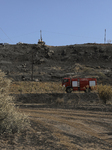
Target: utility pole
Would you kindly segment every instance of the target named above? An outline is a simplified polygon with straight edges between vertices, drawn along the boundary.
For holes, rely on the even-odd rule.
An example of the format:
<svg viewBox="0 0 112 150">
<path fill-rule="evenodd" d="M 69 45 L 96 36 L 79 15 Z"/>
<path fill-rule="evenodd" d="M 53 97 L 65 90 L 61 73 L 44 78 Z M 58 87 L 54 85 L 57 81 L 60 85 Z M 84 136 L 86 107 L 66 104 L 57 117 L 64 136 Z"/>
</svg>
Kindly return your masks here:
<svg viewBox="0 0 112 150">
<path fill-rule="evenodd" d="M 104 39 L 104 43 L 106 43 L 106 28 L 105 30 Z"/>
<path fill-rule="evenodd" d="M 42 43 L 42 31 L 40 29 L 40 39 Z"/>
<path fill-rule="evenodd" d="M 31 59 L 32 67 L 32 72 L 31 77 L 31 81 L 33 81 L 33 63 L 34 65 L 33 56 L 33 51 L 32 53 L 32 61 Z"/>
</svg>

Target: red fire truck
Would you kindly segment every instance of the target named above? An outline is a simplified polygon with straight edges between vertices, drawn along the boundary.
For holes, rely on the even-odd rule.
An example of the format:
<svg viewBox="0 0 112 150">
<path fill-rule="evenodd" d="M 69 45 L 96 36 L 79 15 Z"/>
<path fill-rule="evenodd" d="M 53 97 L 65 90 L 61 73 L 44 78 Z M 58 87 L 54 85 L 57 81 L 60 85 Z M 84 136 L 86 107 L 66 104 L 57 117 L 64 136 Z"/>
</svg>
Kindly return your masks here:
<svg viewBox="0 0 112 150">
<path fill-rule="evenodd" d="M 96 78 L 63 78 L 62 82 L 62 86 L 66 88 L 66 92 L 69 93 L 71 93 L 73 91 L 81 91 L 90 92 L 92 89 L 93 86 L 96 90 L 97 80 Z"/>
</svg>

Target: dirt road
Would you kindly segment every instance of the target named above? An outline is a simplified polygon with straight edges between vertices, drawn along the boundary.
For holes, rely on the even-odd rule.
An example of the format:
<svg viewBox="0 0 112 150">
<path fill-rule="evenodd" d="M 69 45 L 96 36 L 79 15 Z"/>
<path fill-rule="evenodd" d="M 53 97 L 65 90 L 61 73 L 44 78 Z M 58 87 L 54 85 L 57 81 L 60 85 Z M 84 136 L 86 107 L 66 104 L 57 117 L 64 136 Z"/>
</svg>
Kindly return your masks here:
<svg viewBox="0 0 112 150">
<path fill-rule="evenodd" d="M 35 132 L 39 133 L 39 139 L 37 140 L 41 141 L 40 148 L 47 147 L 44 149 L 53 149 L 76 150 L 74 149 L 83 150 L 87 150 L 87 149 L 91 150 L 98 149 L 98 150 L 103 149 L 109 150 L 112 149 L 112 112 L 93 111 L 81 110 L 60 109 L 44 108 L 34 108 L 36 109 L 28 108 L 21 108 L 21 112 L 22 111 L 29 115 L 31 122 L 34 127 Z"/>
</svg>

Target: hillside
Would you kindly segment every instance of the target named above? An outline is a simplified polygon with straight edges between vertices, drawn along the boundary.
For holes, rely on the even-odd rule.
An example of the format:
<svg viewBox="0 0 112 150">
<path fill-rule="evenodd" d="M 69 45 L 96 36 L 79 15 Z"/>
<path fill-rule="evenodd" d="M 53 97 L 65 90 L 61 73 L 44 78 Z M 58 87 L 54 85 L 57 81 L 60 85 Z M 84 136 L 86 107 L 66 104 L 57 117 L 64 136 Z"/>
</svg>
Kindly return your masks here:
<svg viewBox="0 0 112 150">
<path fill-rule="evenodd" d="M 8 76 L 9 77 L 16 81 L 21 80 L 24 75 L 24 80 L 31 80 L 32 68 L 32 62 L 33 64 L 33 78 L 39 81 L 59 81 L 64 77 L 72 76 L 77 77 L 96 77 L 99 83 L 107 83 L 107 82 L 112 84 L 112 69 L 111 64 L 112 58 L 112 45 L 110 44 L 84 44 L 78 45 L 56 46 L 51 46 L 35 44 L 18 44 L 14 45 L 0 45 L 0 69 L 5 72 Z"/>
</svg>

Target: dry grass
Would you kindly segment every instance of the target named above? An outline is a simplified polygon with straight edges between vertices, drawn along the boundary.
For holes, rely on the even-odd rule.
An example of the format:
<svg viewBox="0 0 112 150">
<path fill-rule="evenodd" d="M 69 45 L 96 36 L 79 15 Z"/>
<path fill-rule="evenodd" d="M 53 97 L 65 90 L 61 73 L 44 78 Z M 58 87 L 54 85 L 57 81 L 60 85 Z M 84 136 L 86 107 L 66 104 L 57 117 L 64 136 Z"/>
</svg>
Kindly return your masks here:
<svg viewBox="0 0 112 150">
<path fill-rule="evenodd" d="M 62 93 L 64 92 L 64 88 L 63 90 L 62 87 L 61 82 L 39 82 L 23 81 L 19 81 L 21 82 L 16 82 L 11 84 L 9 92 L 10 93 L 18 94 L 22 93 L 20 94 L 29 93 Z"/>
<path fill-rule="evenodd" d="M 8 95 L 9 91 L 10 83 L 11 81 L 8 79 L 6 79 L 4 73 L 0 71 L 0 133 L 10 132 L 12 133 L 19 132 L 29 126 L 29 124 L 28 117 L 25 115 L 19 112 L 19 111 L 15 106 L 13 102 L 13 98 L 12 97 Z"/>
<path fill-rule="evenodd" d="M 102 99 L 104 103 L 105 103 L 110 100 L 112 99 L 112 87 L 109 85 L 102 85 L 102 84 L 98 86 L 98 92 L 100 99 Z"/>
<path fill-rule="evenodd" d="M 109 146 L 109 141 L 110 137 L 105 133 L 104 132 L 104 127 L 105 129 L 109 129 L 108 127 L 110 126 L 112 117 L 110 112 L 105 113 L 105 112 L 81 110 L 77 110 L 53 109 L 49 109 L 51 108 L 45 109 L 32 109 L 27 108 L 22 110 L 28 113 L 30 112 L 31 119 L 34 120 L 38 119 L 41 124 L 41 125 L 45 126 L 45 130 L 46 128 L 48 132 L 49 130 L 51 135 L 51 132 L 53 136 L 57 139 L 55 142 L 58 145 L 63 145 L 63 147 L 65 146 L 66 148 L 72 150 L 79 149 L 102 149 L 102 143 L 106 138 Z M 99 140 L 97 143 L 96 139 L 98 139 L 102 140 L 101 144 L 100 145 Z M 104 126 L 104 121 L 106 117 L 106 122 L 109 122 L 105 125 Z M 54 141 L 53 140 L 48 138 L 53 143 Z M 106 149 L 106 148 L 107 147 L 103 148 Z M 101 135 L 103 134 L 104 136 Z M 92 138 L 95 137 L 94 139 Z M 110 143 L 112 140 L 112 138 L 111 140 Z M 92 143 L 93 145 L 90 144 Z M 99 129 L 100 127 L 100 131 Z"/>
<path fill-rule="evenodd" d="M 90 73 L 94 71 L 94 69 L 89 67 L 84 67 L 83 70 L 84 73 Z"/>
<path fill-rule="evenodd" d="M 53 134 L 55 134 L 53 135 L 59 139 L 58 145 L 59 144 L 66 146 L 69 150 L 69 148 L 72 150 L 77 150 L 79 149 L 75 146 L 76 145 L 71 142 L 73 141 L 68 138 L 70 137 L 68 137 L 63 134 L 58 132 L 54 132 Z"/>
<path fill-rule="evenodd" d="M 52 69 L 57 70 L 62 70 L 62 68 L 57 66 L 53 67 L 52 68 Z"/>
</svg>

